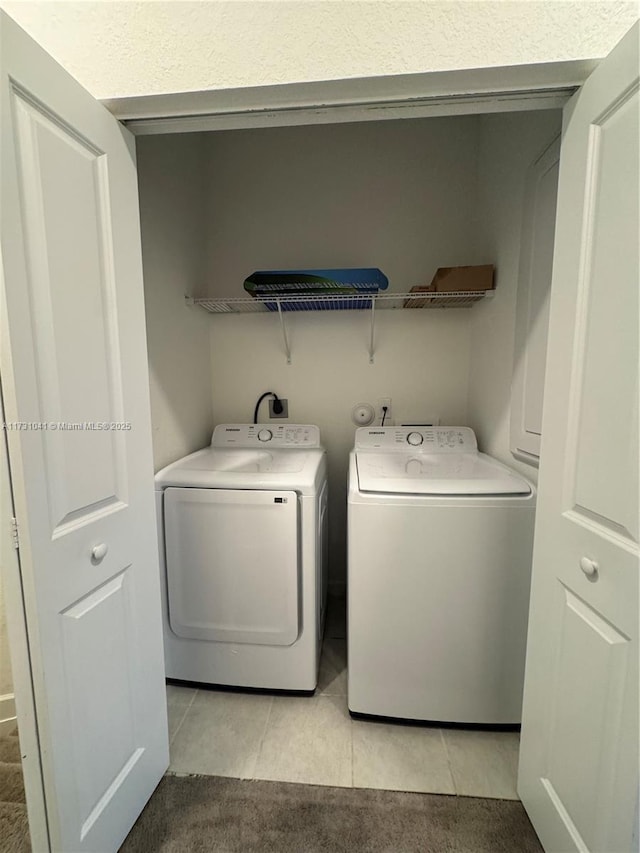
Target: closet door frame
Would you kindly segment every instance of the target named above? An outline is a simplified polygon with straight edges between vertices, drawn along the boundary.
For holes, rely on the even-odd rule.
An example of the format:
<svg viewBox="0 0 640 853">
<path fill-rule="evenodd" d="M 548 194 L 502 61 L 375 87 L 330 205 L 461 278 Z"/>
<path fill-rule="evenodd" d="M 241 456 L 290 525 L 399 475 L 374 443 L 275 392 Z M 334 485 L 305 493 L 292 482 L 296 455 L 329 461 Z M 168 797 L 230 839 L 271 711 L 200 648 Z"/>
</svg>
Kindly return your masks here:
<svg viewBox="0 0 640 853">
<path fill-rule="evenodd" d="M 325 81 L 105 99 L 102 103 L 136 135 L 309 125 L 429 117 L 561 109 L 599 63 L 593 59 L 536 64 Z"/>
<path fill-rule="evenodd" d="M 561 109 L 599 63 L 591 59 L 524 66 L 513 66 L 394 76 L 209 91 L 166 94 L 104 100 L 103 104 L 136 135 L 333 123 L 521 111 Z M 42 782 L 42 768 L 38 758 L 37 718 L 27 708 L 35 709 L 20 571 L 17 559 L 7 561 L 3 578 L 7 584 L 7 608 L 11 613 L 9 628 L 13 661 L 22 661 L 21 671 L 13 677 L 21 694 L 25 720 L 21 722 L 21 736 L 28 739 L 33 760 L 24 766 L 27 796 L 31 790 L 33 806 L 29 811 L 30 832 L 34 850 L 50 850 Z M 3 553 L 11 555 L 13 547 L 12 532 L 3 525 L 0 538 Z M 3 484 L 3 498 L 10 494 L 10 482 Z"/>
</svg>

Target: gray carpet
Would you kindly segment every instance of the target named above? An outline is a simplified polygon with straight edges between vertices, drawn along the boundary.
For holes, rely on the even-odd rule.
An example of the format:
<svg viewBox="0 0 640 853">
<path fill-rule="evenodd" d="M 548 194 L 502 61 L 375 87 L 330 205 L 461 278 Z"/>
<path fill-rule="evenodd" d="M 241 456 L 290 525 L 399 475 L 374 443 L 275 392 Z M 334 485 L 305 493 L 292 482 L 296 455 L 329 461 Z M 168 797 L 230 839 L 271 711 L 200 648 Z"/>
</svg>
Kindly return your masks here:
<svg viewBox="0 0 640 853">
<path fill-rule="evenodd" d="M 19 741 L 16 729 L 12 734 L 0 738 L 0 853 L 28 853 L 31 849 L 28 825 Z"/>
<path fill-rule="evenodd" d="M 521 804 L 514 801 L 313 786 L 287 783 L 197 776 L 165 776 L 122 847 L 120 853 L 195 853 L 217 851 L 228 853 L 359 853 L 541 853 L 542 849 Z"/>
</svg>

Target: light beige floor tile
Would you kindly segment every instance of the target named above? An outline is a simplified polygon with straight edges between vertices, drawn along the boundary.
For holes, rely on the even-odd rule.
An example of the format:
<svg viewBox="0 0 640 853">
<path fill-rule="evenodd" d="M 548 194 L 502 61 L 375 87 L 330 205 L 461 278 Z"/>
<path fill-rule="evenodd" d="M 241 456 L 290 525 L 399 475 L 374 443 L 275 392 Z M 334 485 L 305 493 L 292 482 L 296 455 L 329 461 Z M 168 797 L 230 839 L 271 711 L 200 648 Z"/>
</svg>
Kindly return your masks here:
<svg viewBox="0 0 640 853">
<path fill-rule="evenodd" d="M 453 794 L 455 790 L 446 752 L 440 729 L 427 727 L 408 726 L 353 720 L 353 783 L 355 787 L 434 793 Z"/>
<path fill-rule="evenodd" d="M 171 761 L 170 770 L 175 772 L 250 778 L 253 774 L 272 699 L 269 695 L 199 690 L 171 745 Z"/>
<path fill-rule="evenodd" d="M 518 732 L 497 732 L 445 729 L 443 732 L 457 794 L 493 798 L 518 799 L 516 789 L 519 737 Z"/>
<path fill-rule="evenodd" d="M 173 740 L 197 692 L 195 688 L 169 684 L 166 686 L 167 696 L 168 721 L 169 735 L 169 741 Z"/>
<path fill-rule="evenodd" d="M 326 638 L 324 642 L 321 656 L 317 690 L 316 694 L 347 696 L 347 672 L 346 649 L 346 640 Z"/>
<path fill-rule="evenodd" d="M 344 696 L 316 696 L 311 697 L 275 697 L 256 767 L 255 778 L 313 784 L 350 787 L 352 782 L 351 725 Z"/>
</svg>

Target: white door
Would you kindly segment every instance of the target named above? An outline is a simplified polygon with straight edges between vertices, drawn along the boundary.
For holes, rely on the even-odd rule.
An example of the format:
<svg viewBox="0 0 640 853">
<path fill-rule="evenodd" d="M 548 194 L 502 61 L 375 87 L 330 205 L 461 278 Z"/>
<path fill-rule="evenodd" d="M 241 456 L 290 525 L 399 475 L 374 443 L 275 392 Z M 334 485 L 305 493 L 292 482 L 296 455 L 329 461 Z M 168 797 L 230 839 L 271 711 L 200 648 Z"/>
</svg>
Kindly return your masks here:
<svg viewBox="0 0 640 853">
<path fill-rule="evenodd" d="M 0 22 L 2 375 L 6 421 L 23 425 L 7 431 L 43 770 L 51 844 L 58 851 L 116 851 L 168 765 L 167 733 L 140 244 L 135 158 L 132 136 L 4 14 Z"/>
<path fill-rule="evenodd" d="M 293 644 L 299 635 L 300 588 L 298 534 L 298 495 L 292 491 L 268 491 L 185 488 L 167 488 L 163 494 L 169 618 L 172 630 L 178 637 L 214 642 L 285 646 Z"/>
<path fill-rule="evenodd" d="M 518 791 L 546 850 L 619 853 L 632 850 L 638 791 L 638 580 L 639 573 L 638 438 L 639 143 L 638 139 L 639 31 L 637 24 L 566 106 L 560 172 L 541 459 Z"/>
</svg>

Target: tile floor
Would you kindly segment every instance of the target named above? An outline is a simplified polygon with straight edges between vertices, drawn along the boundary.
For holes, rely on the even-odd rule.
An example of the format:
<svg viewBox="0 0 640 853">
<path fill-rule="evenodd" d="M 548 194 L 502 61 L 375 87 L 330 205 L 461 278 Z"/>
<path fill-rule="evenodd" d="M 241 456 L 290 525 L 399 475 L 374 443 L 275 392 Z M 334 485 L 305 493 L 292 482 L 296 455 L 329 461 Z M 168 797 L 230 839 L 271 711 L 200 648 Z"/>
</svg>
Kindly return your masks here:
<svg viewBox="0 0 640 853">
<path fill-rule="evenodd" d="M 213 775 L 347 787 L 355 787 L 515 799 L 519 738 L 517 733 L 419 727 L 352 720 L 347 709 L 346 649 L 344 603 L 338 599 L 330 600 L 317 692 L 311 697 L 303 697 L 206 690 L 174 685 L 167 685 L 171 755 L 170 772 Z"/>
</svg>

